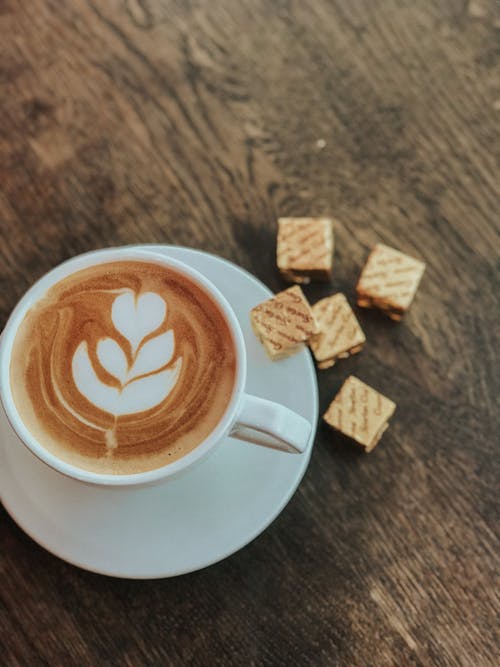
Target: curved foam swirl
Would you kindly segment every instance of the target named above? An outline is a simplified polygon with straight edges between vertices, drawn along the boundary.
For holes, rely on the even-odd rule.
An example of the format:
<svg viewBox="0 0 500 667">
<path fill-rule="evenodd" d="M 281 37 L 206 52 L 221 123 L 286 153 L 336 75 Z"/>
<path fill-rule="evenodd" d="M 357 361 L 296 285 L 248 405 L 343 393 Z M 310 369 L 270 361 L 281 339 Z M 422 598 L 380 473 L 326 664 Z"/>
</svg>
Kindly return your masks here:
<svg viewBox="0 0 500 667">
<path fill-rule="evenodd" d="M 27 427 L 47 449 L 63 460 L 91 471 L 118 474 L 140 472 L 158 467 L 183 456 L 206 438 L 220 420 L 231 396 L 236 374 L 235 352 L 230 330 L 217 304 L 201 288 L 174 270 L 149 262 L 124 261 L 99 265 L 78 272 L 56 284 L 30 309 L 17 332 L 10 369 L 12 389 L 17 408 Z"/>
</svg>

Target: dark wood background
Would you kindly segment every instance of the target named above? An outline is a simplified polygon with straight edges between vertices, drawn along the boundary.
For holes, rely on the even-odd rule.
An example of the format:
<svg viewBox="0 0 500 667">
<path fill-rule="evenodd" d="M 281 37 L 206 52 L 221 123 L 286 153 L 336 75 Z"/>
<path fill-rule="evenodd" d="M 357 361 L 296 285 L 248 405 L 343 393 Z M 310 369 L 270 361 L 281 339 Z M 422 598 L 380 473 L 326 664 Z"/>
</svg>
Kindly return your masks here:
<svg viewBox="0 0 500 667">
<path fill-rule="evenodd" d="M 207 570 L 170 580 L 139 582 L 111 579 L 78 570 L 37 547 L 0 509 L 0 664 L 5 665 L 312 665 L 381 666 L 498 665 L 498 449 L 498 380 L 494 329 L 498 322 L 498 253 L 500 77 L 500 8 L 495 0 L 242 0 L 4 1 L 0 1 L 0 326 L 24 290 L 47 270 L 70 256 L 93 248 L 143 242 L 183 244 L 217 253 L 244 266 L 277 291 L 284 285 L 274 266 L 276 216 L 330 214 L 338 218 L 334 277 L 331 286 L 307 288 L 311 300 L 340 288 L 352 301 L 357 276 L 371 246 L 379 240 L 426 260 L 428 267 L 412 310 L 400 325 L 372 312 L 358 313 L 369 341 L 360 355 L 318 375 L 322 412 L 348 374 L 354 373 L 399 403 L 391 427 L 374 453 L 366 457 L 320 426 L 309 471 L 291 503 L 269 529 L 244 550 Z"/>
</svg>

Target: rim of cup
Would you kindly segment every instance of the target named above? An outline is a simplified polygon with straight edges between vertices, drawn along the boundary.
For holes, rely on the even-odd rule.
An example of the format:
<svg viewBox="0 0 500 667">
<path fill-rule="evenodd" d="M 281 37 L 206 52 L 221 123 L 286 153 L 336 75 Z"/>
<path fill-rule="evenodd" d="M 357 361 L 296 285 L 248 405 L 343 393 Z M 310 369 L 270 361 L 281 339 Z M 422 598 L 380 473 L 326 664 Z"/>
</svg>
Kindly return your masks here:
<svg viewBox="0 0 500 667">
<path fill-rule="evenodd" d="M 177 474 L 197 462 L 216 446 L 229 431 L 235 420 L 246 382 L 246 352 L 242 331 L 235 314 L 227 300 L 215 285 L 200 272 L 181 261 L 169 257 L 157 251 L 144 249 L 133 249 L 125 247 L 90 251 L 67 260 L 49 271 L 29 288 L 11 313 L 0 338 L 0 399 L 10 425 L 25 446 L 42 461 L 57 471 L 72 478 L 89 484 L 121 487 L 143 485 L 162 480 Z M 147 261 L 167 266 L 184 275 L 200 287 L 217 303 L 229 326 L 237 358 L 236 375 L 232 395 L 220 420 L 210 434 L 190 452 L 173 462 L 148 471 L 126 474 L 106 474 L 92 472 L 65 462 L 49 452 L 29 430 L 24 424 L 13 399 L 10 381 L 10 358 L 17 331 L 27 312 L 46 292 L 49 288 L 77 271 L 96 265 L 120 261 Z"/>
</svg>

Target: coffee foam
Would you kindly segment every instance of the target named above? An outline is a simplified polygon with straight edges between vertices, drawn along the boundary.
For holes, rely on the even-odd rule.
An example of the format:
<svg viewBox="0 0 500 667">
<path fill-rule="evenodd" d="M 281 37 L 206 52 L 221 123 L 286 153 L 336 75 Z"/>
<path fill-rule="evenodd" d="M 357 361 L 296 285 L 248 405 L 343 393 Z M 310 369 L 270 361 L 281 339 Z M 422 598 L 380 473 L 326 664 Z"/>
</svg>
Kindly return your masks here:
<svg viewBox="0 0 500 667">
<path fill-rule="evenodd" d="M 125 261 L 104 264 L 80 271 L 56 284 L 29 310 L 16 335 L 10 370 L 12 390 L 17 409 L 28 428 L 44 447 L 66 462 L 99 473 L 129 474 L 154 469 L 182 457 L 205 439 L 221 419 L 233 391 L 236 372 L 236 357 L 230 329 L 218 306 L 204 290 L 176 271 L 154 263 Z"/>
</svg>

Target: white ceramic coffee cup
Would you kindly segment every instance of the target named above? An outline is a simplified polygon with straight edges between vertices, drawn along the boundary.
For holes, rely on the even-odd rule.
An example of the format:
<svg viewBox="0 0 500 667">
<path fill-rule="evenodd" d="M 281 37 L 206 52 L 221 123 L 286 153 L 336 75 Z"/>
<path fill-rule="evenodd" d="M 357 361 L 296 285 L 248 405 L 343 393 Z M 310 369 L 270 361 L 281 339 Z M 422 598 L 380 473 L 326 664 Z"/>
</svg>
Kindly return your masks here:
<svg viewBox="0 0 500 667">
<path fill-rule="evenodd" d="M 309 422 L 286 407 L 265 399 L 255 397 L 245 392 L 247 361 L 243 335 L 238 321 L 229 303 L 216 287 L 199 272 L 186 264 L 154 251 L 129 248 L 116 248 L 90 252 L 70 259 L 49 272 L 29 289 L 12 312 L 0 339 L 0 399 L 9 422 L 18 437 L 39 459 L 60 473 L 85 483 L 110 486 L 133 486 L 153 483 L 178 474 L 205 457 L 228 435 L 257 444 L 294 453 L 303 452 L 307 446 L 312 428 Z M 66 463 L 50 452 L 36 439 L 24 424 L 14 402 L 10 380 L 10 362 L 16 333 L 27 312 L 45 293 L 53 285 L 77 271 L 99 264 L 117 261 L 149 261 L 174 269 L 204 289 L 219 306 L 230 328 L 236 353 L 237 367 L 234 388 L 224 414 L 211 434 L 190 452 L 174 462 L 149 471 L 123 475 L 100 474 Z"/>
</svg>

